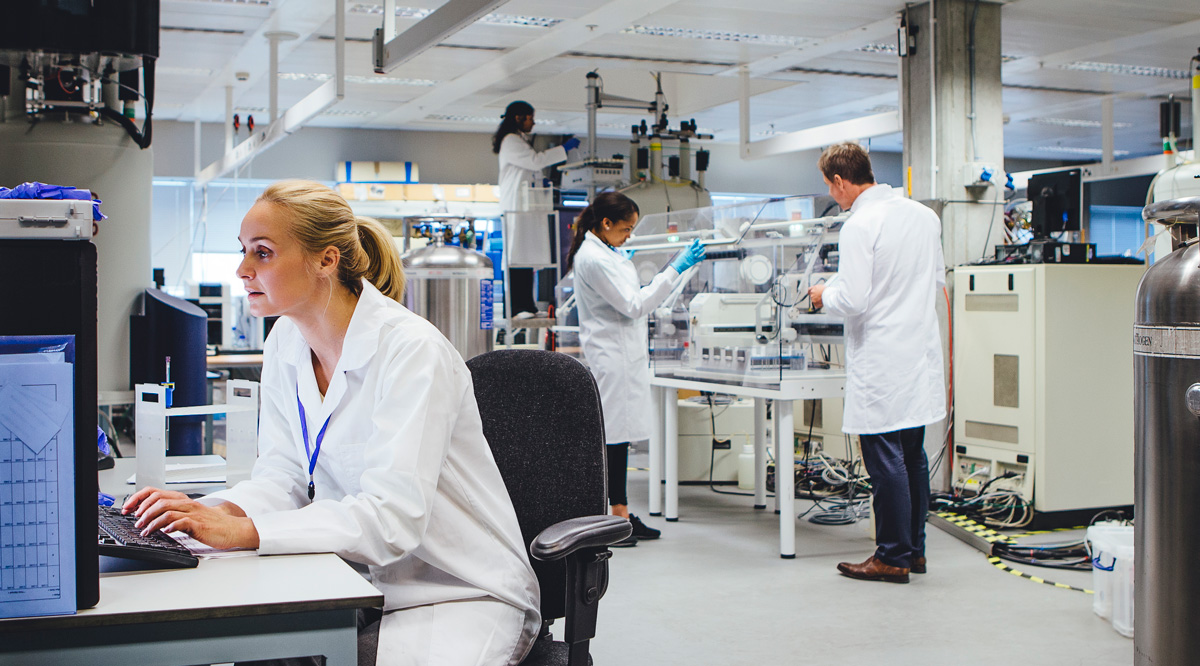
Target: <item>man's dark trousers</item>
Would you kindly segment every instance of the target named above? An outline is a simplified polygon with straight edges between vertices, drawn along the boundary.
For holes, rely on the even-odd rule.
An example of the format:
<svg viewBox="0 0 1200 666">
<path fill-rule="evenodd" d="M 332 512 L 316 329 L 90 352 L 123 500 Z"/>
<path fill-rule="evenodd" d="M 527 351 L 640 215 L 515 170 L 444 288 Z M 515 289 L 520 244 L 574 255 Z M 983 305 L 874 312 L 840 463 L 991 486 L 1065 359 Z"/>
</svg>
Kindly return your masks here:
<svg viewBox="0 0 1200 666">
<path fill-rule="evenodd" d="M 930 493 L 928 462 L 923 446 L 925 426 L 885 433 L 860 435 L 863 458 L 873 489 L 873 504 L 876 526 L 877 559 L 890 566 L 910 568 L 913 558 L 924 556 L 925 536 L 925 525 Z"/>
</svg>

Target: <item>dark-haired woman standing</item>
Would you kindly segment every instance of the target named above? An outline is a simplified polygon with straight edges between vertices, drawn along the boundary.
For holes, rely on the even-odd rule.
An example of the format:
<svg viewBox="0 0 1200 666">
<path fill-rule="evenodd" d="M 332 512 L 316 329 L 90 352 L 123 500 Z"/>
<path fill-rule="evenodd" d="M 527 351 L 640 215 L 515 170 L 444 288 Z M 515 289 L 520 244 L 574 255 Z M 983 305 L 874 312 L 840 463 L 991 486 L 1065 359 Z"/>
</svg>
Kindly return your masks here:
<svg viewBox="0 0 1200 666">
<path fill-rule="evenodd" d="M 628 518 L 634 526 L 632 537 L 614 545 L 635 546 L 638 539 L 654 539 L 660 536 L 659 530 L 647 527 L 637 516 L 629 514 L 626 495 L 626 476 L 629 442 L 649 438 L 650 379 L 647 346 L 647 314 L 667 298 L 682 273 L 704 258 L 705 251 L 698 241 L 694 241 L 645 287 L 641 287 L 634 264 L 617 249 L 627 241 L 639 218 L 639 210 L 635 202 L 619 192 L 603 192 L 577 217 L 574 240 L 568 258 L 568 268 L 573 266 L 583 354 L 600 388 L 607 443 L 609 499 L 613 514 Z"/>
<path fill-rule="evenodd" d="M 530 134 L 534 125 L 534 108 L 525 101 L 515 101 L 509 104 L 493 137 L 493 152 L 499 156 L 499 200 L 505 217 L 504 234 L 504 256 L 509 269 L 508 279 L 513 283 L 507 287 L 511 300 L 512 313 L 505 313 L 509 317 L 525 313 L 531 317 L 537 310 L 533 289 L 533 268 L 513 268 L 527 262 L 512 259 L 534 253 L 542 257 L 541 262 L 548 262 L 550 257 L 550 244 L 544 220 L 540 226 L 516 224 L 509 212 L 519 211 L 519 193 L 522 187 L 537 181 L 537 175 L 543 168 L 567 161 L 567 151 L 579 146 L 579 140 L 571 137 L 562 145 L 538 152 L 532 147 Z M 543 248 L 545 252 L 538 252 L 536 248 Z"/>
</svg>

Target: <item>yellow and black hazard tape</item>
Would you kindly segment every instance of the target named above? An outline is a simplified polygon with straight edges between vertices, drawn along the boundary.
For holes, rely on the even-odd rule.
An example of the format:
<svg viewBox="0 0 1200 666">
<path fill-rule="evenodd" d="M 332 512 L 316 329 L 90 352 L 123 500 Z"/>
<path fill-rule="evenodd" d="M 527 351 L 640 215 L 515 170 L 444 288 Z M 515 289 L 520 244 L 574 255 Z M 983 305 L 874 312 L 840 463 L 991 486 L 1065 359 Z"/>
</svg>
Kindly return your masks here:
<svg viewBox="0 0 1200 666">
<path fill-rule="evenodd" d="M 988 527 L 960 514 L 949 512 L 938 512 L 936 515 L 950 523 L 973 534 L 983 539 L 989 543 L 1011 543 L 1014 538 L 1002 534 L 993 529 Z"/>
<path fill-rule="evenodd" d="M 1051 586 L 1063 589 L 1078 591 L 1087 594 L 1094 594 L 1094 591 L 1087 589 L 1054 582 L 1016 570 L 1007 565 L 998 557 L 993 556 L 988 558 L 988 562 L 995 567 L 1012 575 L 1027 579 L 1037 583 Z"/>
</svg>

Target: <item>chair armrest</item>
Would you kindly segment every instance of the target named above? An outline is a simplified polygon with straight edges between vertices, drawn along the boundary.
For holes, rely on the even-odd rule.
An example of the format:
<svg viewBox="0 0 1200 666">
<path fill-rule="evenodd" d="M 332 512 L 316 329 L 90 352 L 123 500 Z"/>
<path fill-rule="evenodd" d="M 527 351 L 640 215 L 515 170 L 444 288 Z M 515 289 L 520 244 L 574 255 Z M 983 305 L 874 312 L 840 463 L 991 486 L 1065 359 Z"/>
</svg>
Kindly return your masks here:
<svg viewBox="0 0 1200 666">
<path fill-rule="evenodd" d="M 583 548 L 608 546 L 628 537 L 632 532 L 632 525 L 628 520 L 622 517 L 610 515 L 597 515 L 580 517 L 562 521 L 548 527 L 538 534 L 530 546 L 530 552 L 534 558 L 544 561 L 559 560 Z"/>
</svg>

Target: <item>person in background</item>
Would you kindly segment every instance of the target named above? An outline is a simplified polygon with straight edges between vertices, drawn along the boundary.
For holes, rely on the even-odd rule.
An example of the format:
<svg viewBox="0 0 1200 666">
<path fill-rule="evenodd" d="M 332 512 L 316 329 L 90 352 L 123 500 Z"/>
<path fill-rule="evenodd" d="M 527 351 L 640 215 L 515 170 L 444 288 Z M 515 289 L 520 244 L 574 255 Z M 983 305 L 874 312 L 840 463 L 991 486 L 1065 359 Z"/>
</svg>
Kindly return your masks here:
<svg viewBox="0 0 1200 666">
<path fill-rule="evenodd" d="M 531 146 L 535 110 L 525 101 L 514 101 L 508 105 L 492 141 L 492 151 L 498 155 L 499 169 L 499 201 L 506 218 L 504 228 L 504 253 L 506 263 L 518 247 L 550 245 L 541 238 L 547 234 L 546 226 L 519 225 L 508 221 L 508 212 L 521 210 L 519 196 L 522 187 L 540 182 L 540 173 L 544 168 L 567 161 L 567 152 L 574 149 L 581 143 L 574 137 L 568 138 L 562 145 L 538 152 Z M 538 311 L 534 294 L 534 268 L 510 267 L 508 277 L 512 284 L 508 286 L 513 318 L 529 318 Z"/>
<path fill-rule="evenodd" d="M 705 252 L 699 241 L 694 241 L 646 286 L 641 287 L 633 262 L 618 250 L 628 239 L 639 218 L 639 211 L 635 202 L 619 192 L 603 192 L 577 217 L 574 237 L 567 260 L 568 270 L 574 270 L 574 284 L 579 313 L 580 340 L 584 357 L 596 379 L 600 392 L 604 418 L 608 472 L 608 495 L 613 514 L 628 518 L 633 525 L 633 534 L 616 546 L 634 546 L 639 539 L 657 539 L 661 531 L 646 526 L 636 515 L 629 514 L 626 487 L 629 442 L 648 439 L 650 432 L 650 373 L 647 346 L 647 315 L 667 298 L 683 272 L 703 259 Z"/>
<path fill-rule="evenodd" d="M 838 570 L 851 578 L 907 583 L 910 573 L 926 573 L 925 526 L 930 490 L 928 464 L 923 444 L 925 427 L 946 417 L 944 372 L 937 302 L 945 282 L 940 220 L 932 210 L 901 195 L 900 191 L 875 181 L 869 157 L 859 144 L 843 143 L 828 147 L 819 158 L 819 167 L 831 196 L 851 214 L 840 231 L 838 273 L 831 281 L 808 289 L 812 305 L 845 318 L 846 379 L 843 432 L 859 435 L 863 458 L 873 489 L 877 547 L 874 555 L 861 564 L 839 563 Z"/>
<path fill-rule="evenodd" d="M 197 501 L 177 492 L 145 487 L 122 506 L 146 532 L 180 530 L 211 546 L 255 548 L 262 554 L 331 552 L 368 568 L 373 583 L 384 595 L 384 608 L 360 620 L 360 665 L 412 666 L 520 663 L 540 631 L 539 592 L 509 495 L 484 437 L 470 374 L 459 354 L 435 327 L 400 304 L 406 281 L 391 235 L 375 220 L 356 217 L 344 199 L 324 185 L 304 180 L 271 184 L 243 218 L 239 238 L 245 255 L 238 269 L 253 316 L 281 316 L 265 343 L 258 459 L 249 480 Z"/>
</svg>

